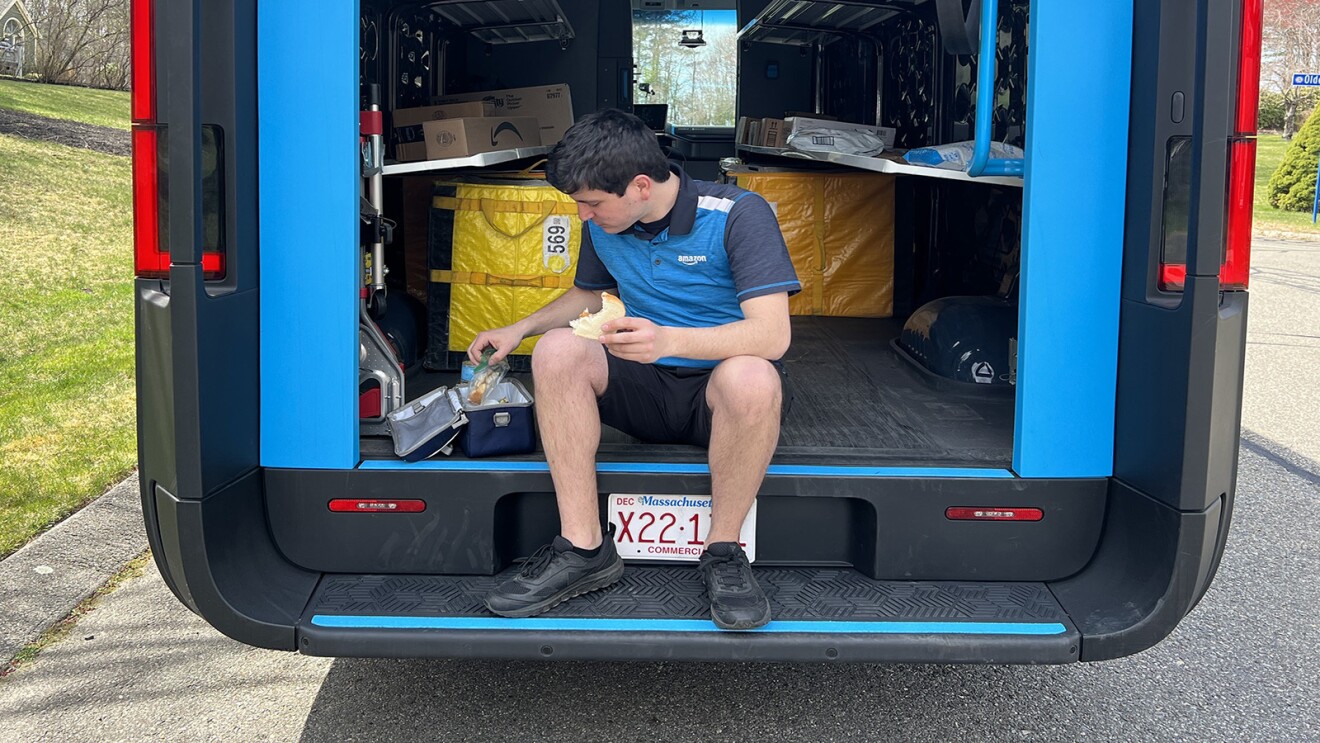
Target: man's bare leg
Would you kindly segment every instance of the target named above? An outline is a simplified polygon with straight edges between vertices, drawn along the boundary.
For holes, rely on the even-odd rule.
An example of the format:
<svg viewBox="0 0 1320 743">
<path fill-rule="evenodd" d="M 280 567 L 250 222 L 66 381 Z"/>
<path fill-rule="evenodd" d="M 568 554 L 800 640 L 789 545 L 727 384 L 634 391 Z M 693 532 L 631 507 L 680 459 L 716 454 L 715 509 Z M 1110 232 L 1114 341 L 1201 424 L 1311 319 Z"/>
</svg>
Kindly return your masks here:
<svg viewBox="0 0 1320 743">
<path fill-rule="evenodd" d="M 706 398 L 713 414 L 709 459 L 712 481 L 712 525 L 705 542 L 737 542 L 742 525 L 756 497 L 778 442 L 782 391 L 779 373 L 770 362 L 757 357 L 739 356 L 721 362 L 716 368 L 707 387 Z"/>
<path fill-rule="evenodd" d="M 601 424 L 596 400 L 608 384 L 608 368 L 603 347 L 599 344 L 573 335 L 569 329 L 555 329 L 544 335 L 534 350 L 532 363 L 536 394 L 536 411 L 541 440 L 554 484 L 561 523 L 561 535 L 579 548 L 593 549 L 601 544 L 602 536 L 599 514 L 595 459 L 601 435 Z"/>
</svg>

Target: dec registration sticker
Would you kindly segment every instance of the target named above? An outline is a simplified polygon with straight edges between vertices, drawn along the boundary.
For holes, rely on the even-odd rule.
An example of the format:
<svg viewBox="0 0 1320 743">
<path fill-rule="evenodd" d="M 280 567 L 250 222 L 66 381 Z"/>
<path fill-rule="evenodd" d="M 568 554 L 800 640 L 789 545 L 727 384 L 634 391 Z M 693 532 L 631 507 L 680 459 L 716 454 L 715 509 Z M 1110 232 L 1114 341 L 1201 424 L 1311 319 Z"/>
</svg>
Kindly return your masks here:
<svg viewBox="0 0 1320 743">
<path fill-rule="evenodd" d="M 705 547 L 705 538 L 710 528 L 711 496 L 638 494 L 615 494 L 610 495 L 608 501 L 608 521 L 614 526 L 617 551 L 624 559 L 698 561 Z M 750 561 L 755 561 L 756 506 L 755 501 L 740 531 L 740 541 Z"/>
</svg>

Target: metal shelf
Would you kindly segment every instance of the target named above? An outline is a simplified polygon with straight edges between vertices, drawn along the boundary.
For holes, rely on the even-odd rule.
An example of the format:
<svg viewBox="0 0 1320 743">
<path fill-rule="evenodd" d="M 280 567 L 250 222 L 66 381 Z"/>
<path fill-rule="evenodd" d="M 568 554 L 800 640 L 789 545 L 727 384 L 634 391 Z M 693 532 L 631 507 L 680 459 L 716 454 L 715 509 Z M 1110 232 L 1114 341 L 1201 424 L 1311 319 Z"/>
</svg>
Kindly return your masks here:
<svg viewBox="0 0 1320 743">
<path fill-rule="evenodd" d="M 976 183 L 1000 185 L 1021 188 L 1023 184 L 1023 178 L 1010 176 L 971 176 L 966 172 L 914 165 L 895 159 L 896 155 L 888 154 L 873 157 L 838 153 L 806 152 L 795 150 L 744 145 L 739 145 L 738 150 L 756 154 L 777 156 L 792 160 L 805 160 L 832 163 L 865 170 L 896 175 L 907 175 Z"/>
<path fill-rule="evenodd" d="M 470 33 L 483 43 L 497 45 L 545 41 L 558 41 L 565 45 L 574 38 L 574 31 L 556 0 L 434 0 L 426 5 L 447 23 Z"/>
<path fill-rule="evenodd" d="M 386 164 L 381 171 L 385 175 L 404 174 L 446 170 L 470 167 L 483 167 L 526 158 L 544 155 L 550 152 L 551 146 L 539 146 L 487 152 L 465 157 L 434 160 Z"/>
<path fill-rule="evenodd" d="M 771 43 L 809 47 L 826 41 L 831 37 L 863 33 L 874 26 L 912 8 L 922 0 L 896 0 L 873 2 L 862 0 L 775 0 L 737 33 L 740 41 Z"/>
</svg>

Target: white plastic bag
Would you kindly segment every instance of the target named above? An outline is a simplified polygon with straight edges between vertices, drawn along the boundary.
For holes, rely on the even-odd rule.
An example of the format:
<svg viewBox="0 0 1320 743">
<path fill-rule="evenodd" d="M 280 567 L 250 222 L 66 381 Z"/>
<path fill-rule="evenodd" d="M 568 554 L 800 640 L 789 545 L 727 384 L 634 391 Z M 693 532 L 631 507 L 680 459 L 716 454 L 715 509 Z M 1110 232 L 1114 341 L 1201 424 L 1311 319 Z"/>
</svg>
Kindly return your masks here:
<svg viewBox="0 0 1320 743">
<path fill-rule="evenodd" d="M 974 142 L 966 141 L 955 143 L 909 150 L 903 157 L 910 164 L 934 167 L 944 169 L 965 171 L 969 168 L 974 155 Z M 998 159 L 1021 159 L 1025 156 L 1022 149 L 1005 143 L 991 141 L 990 146 L 990 157 Z"/>
<path fill-rule="evenodd" d="M 785 142 L 789 148 L 809 152 L 825 152 L 869 156 L 882 152 L 885 146 L 882 138 L 876 132 L 860 129 L 809 127 L 792 132 Z"/>
</svg>

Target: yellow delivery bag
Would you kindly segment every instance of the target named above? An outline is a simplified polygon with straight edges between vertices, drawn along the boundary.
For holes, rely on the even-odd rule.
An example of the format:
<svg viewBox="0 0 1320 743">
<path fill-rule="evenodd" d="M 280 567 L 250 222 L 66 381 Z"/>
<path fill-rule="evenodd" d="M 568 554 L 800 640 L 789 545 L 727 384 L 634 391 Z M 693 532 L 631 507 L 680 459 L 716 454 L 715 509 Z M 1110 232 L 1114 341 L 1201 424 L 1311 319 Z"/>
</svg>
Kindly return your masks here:
<svg viewBox="0 0 1320 743">
<path fill-rule="evenodd" d="M 427 367 L 457 369 L 478 332 L 510 324 L 541 308 L 573 285 L 582 228 L 574 201 L 541 179 L 523 178 L 494 180 L 469 179 L 437 182 L 433 193 L 429 237 L 428 260 L 431 285 L 428 293 L 429 339 Z M 520 344 L 513 354 L 530 355 L 537 339 L 529 337 Z"/>
<path fill-rule="evenodd" d="M 739 187 L 761 194 L 774 209 L 803 289 L 789 300 L 791 315 L 866 317 L 891 317 L 893 310 L 894 278 L 894 175 L 867 172 L 795 171 L 785 169 L 751 170 L 736 168 L 730 171 Z"/>
</svg>

